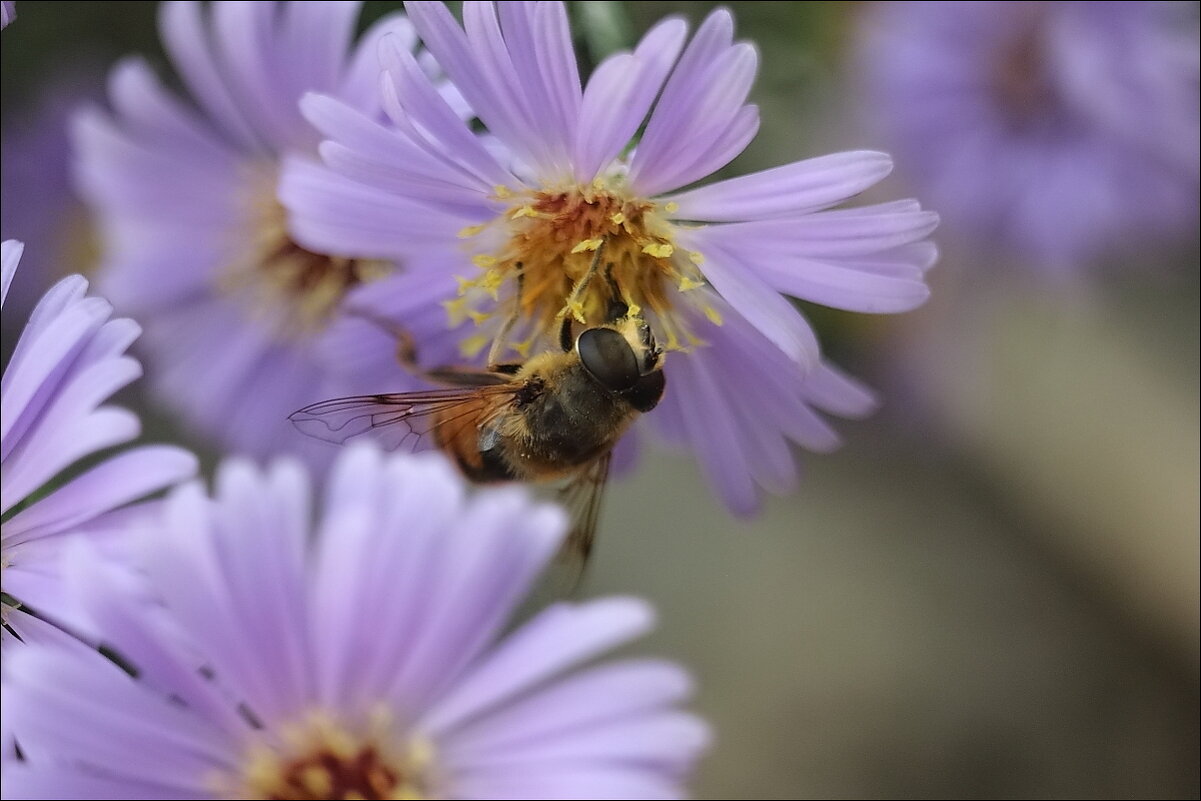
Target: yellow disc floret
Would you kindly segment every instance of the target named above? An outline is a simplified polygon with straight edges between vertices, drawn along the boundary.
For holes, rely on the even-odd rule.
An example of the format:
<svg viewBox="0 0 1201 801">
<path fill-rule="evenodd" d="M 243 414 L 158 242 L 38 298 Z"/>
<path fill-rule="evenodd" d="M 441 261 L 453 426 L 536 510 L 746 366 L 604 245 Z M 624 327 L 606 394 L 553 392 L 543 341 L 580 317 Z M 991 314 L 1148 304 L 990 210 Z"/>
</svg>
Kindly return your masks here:
<svg viewBox="0 0 1201 801">
<path fill-rule="evenodd" d="M 499 338 L 522 331 L 523 340 L 504 343 L 519 352 L 540 340 L 552 342 L 565 315 L 586 326 L 604 323 L 612 303 L 624 303 L 631 311 L 648 313 L 668 349 L 696 342 L 673 313 L 673 302 L 680 292 L 703 286 L 704 279 L 698 268 L 700 254 L 682 250 L 674 240 L 674 224 L 665 217 L 673 205 L 628 196 L 619 184 L 596 180 L 591 185 L 518 191 L 498 186 L 493 198 L 508 205 L 492 222 L 463 229 L 459 235 L 469 245 L 486 230 L 491 232 L 486 250 L 471 250 L 471 260 L 484 273 L 460 282 L 460 300 L 485 311 L 470 316 L 480 326 L 487 320 L 500 321 Z M 467 311 L 455 301 L 447 308 L 460 322 Z M 470 342 L 476 352 L 480 347 L 477 336 Z"/>
</svg>

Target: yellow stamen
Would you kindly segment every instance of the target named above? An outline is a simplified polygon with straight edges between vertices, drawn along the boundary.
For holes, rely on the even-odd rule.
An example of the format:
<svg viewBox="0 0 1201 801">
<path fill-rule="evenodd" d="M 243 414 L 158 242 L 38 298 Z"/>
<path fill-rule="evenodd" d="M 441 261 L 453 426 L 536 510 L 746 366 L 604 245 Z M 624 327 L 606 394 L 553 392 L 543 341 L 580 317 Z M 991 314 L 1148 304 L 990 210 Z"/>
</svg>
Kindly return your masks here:
<svg viewBox="0 0 1201 801">
<path fill-rule="evenodd" d="M 490 339 L 487 335 L 479 334 L 468 337 L 460 343 L 460 352 L 466 358 L 475 358 L 483 349 L 489 345 Z"/>
<path fill-rule="evenodd" d="M 457 237 L 461 239 L 467 239 L 478 235 L 487 227 L 486 224 L 478 224 L 465 227 L 458 232 Z"/>
<path fill-rule="evenodd" d="M 570 251 L 573 255 L 584 252 L 594 251 L 600 247 L 603 237 L 597 237 L 584 240 L 576 244 Z"/>
<path fill-rule="evenodd" d="M 641 252 L 652 256 L 656 258 L 670 258 L 674 252 L 674 247 L 668 243 L 652 243 L 644 246 Z"/>
</svg>

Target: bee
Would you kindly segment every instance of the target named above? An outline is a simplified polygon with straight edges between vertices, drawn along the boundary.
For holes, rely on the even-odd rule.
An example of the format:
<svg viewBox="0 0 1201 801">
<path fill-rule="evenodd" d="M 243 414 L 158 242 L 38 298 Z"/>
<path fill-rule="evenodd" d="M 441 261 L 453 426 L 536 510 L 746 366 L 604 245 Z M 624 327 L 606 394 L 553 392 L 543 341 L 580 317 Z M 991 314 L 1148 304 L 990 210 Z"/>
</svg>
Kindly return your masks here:
<svg viewBox="0 0 1201 801">
<path fill-rule="evenodd" d="M 563 550 L 578 557 L 581 569 L 591 551 L 614 446 L 638 416 L 655 408 L 664 393 L 663 353 L 646 321 L 621 301 L 611 301 L 605 323 L 584 329 L 574 339 L 572 316 L 565 316 L 559 335 L 560 350 L 537 354 L 523 363 L 495 364 L 484 370 L 446 368 L 425 373 L 431 378 L 454 386 L 426 391 L 346 397 L 312 404 L 290 415 L 291 422 L 308 435 L 339 443 L 357 435 L 372 433 L 391 447 L 430 436 L 433 445 L 450 456 L 469 480 L 483 484 L 502 482 L 560 482 L 561 500 L 569 507 L 574 523 Z"/>
</svg>

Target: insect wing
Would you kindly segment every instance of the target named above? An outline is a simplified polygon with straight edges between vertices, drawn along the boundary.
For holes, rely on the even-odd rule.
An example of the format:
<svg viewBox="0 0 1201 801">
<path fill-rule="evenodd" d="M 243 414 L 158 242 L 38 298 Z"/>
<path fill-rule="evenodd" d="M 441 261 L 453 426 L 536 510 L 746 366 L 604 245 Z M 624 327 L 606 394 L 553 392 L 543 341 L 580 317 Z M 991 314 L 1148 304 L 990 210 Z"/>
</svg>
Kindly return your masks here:
<svg viewBox="0 0 1201 801">
<path fill-rule="evenodd" d="M 476 426 L 489 420 L 514 393 L 513 385 L 500 385 L 454 388 L 415 392 L 353 396 L 314 403 L 291 414 L 289 418 L 298 429 L 309 436 L 339 444 L 359 435 L 370 435 L 390 450 L 403 446 L 412 449 L 436 445 L 426 436 L 437 429 L 440 440 L 447 441 L 465 426 Z"/>
<path fill-rule="evenodd" d="M 559 499 L 569 512 L 572 524 L 571 529 L 562 551 L 563 560 L 575 563 L 576 568 L 581 574 L 591 553 L 597 527 L 606 484 L 608 480 L 613 451 L 609 451 L 572 479 L 560 490 Z"/>
</svg>

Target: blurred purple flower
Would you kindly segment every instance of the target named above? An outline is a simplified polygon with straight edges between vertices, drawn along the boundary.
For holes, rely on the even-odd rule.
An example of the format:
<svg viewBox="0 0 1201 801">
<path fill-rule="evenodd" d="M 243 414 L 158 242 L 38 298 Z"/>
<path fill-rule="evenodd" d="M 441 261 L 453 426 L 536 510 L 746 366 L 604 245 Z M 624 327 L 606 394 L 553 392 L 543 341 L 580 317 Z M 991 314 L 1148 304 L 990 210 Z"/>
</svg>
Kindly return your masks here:
<svg viewBox="0 0 1201 801">
<path fill-rule="evenodd" d="M 97 657 L 63 651 L 26 649 L 6 666 L 5 713 L 40 759 L 30 767 L 5 770 L 5 797 L 262 798 L 678 798 L 684 780 L 708 738 L 706 726 L 676 706 L 691 692 L 687 675 L 670 663 L 633 659 L 573 671 L 580 664 L 646 631 L 652 620 L 646 604 L 625 597 L 553 606 L 506 636 L 501 635 L 514 608 L 563 539 L 566 518 L 556 507 L 532 504 L 518 487 L 485 491 L 467 500 L 462 481 L 439 455 L 383 457 L 369 447 L 349 448 L 333 468 L 321 519 L 310 521 L 310 483 L 296 462 L 280 462 L 263 474 L 240 460 L 224 464 L 212 502 L 196 484 L 178 490 L 167 503 L 162 528 L 146 539 L 149 588 L 81 553 L 76 587 L 97 631 L 140 672 L 136 681 Z"/>
<path fill-rule="evenodd" d="M 133 440 L 140 433 L 139 420 L 126 410 L 99 404 L 140 375 L 139 363 L 123 354 L 139 333 L 139 327 L 129 319 L 110 319 L 112 307 L 101 298 L 84 296 L 89 285 L 81 276 L 70 276 L 51 288 L 37 305 L 19 339 L 0 383 L 0 495 L 3 607 L 3 642 L 7 648 L 14 633 L 24 640 L 53 635 L 52 626 L 27 612 L 26 606 L 53 619 L 61 618 L 67 604 L 58 563 L 68 535 L 82 532 L 96 537 L 114 534 L 138 507 L 119 508 L 194 474 L 196 459 L 180 449 L 164 446 L 140 446 L 110 458 L 63 482 L 64 471 L 105 449 Z M 2 244 L 3 296 L 7 295 L 23 246 L 13 240 Z"/>
<path fill-rule="evenodd" d="M 0 30 L 8 26 L 16 17 L 15 4 L 14 0 L 0 0 Z"/>
<path fill-rule="evenodd" d="M 863 107 L 873 116 L 916 187 L 944 212 L 949 225 L 982 248 L 1001 247 L 1042 269 L 1063 274 L 1114 251 L 1127 252 L 1162 239 L 1195 236 L 1198 211 L 1199 38 L 1195 3 L 1133 2 L 930 2 L 880 4 L 866 20 L 860 47 L 868 95 Z"/>
<path fill-rule="evenodd" d="M 599 65 L 582 91 L 564 4 L 464 3 L 464 30 L 442 4 L 410 4 L 409 13 L 423 41 L 490 133 L 478 138 L 440 98 L 402 43 L 382 43 L 384 108 L 394 125 L 382 126 L 336 98 L 310 95 L 301 103 L 306 115 L 330 140 L 321 145 L 325 165 L 290 163 L 280 188 L 297 237 L 310 248 L 344 248 L 364 257 L 410 258 L 411 272 L 360 291 L 353 302 L 393 318 L 443 353 L 448 327 L 469 359 L 498 339 L 520 354 L 552 345 L 564 310 L 586 324 L 601 322 L 614 290 L 646 316 L 662 345 L 679 353 L 667 360 L 668 395 L 650 419 L 700 452 L 711 479 L 729 506 L 742 513 L 756 507 L 759 486 L 786 491 L 797 479 L 789 440 L 813 447 L 832 447 L 837 437 L 810 407 L 840 414 L 865 414 L 873 405 L 867 392 L 820 363 L 817 340 L 805 319 L 779 292 L 846 309 L 886 313 L 912 309 L 928 297 L 922 275 L 936 257 L 928 236 L 938 219 L 912 201 L 829 211 L 889 174 L 892 162 L 883 153 L 853 152 L 811 159 L 681 192 L 737 157 L 758 131 L 758 109 L 745 103 L 758 66 L 753 45 L 733 42 L 733 19 L 725 9 L 712 13 L 685 48 L 687 24 L 671 17 L 650 30 L 632 53 L 616 54 Z M 602 240 L 613 281 L 583 279 Z M 443 301 L 447 308 L 406 320 L 398 311 L 417 305 Z"/>
<path fill-rule="evenodd" d="M 20 269 L 9 291 L 5 335 L 19 333 L 19 325 L 50 285 L 70 273 L 90 274 L 96 264 L 95 237 L 86 209 L 74 190 L 71 179 L 72 152 L 68 135 L 68 121 L 79 104 L 99 98 L 103 83 L 95 68 L 85 61 L 64 68 L 46 78 L 38 87 L 34 104 L 6 112 L 3 122 L 3 147 L 0 151 L 0 208 L 4 208 L 0 226 L 0 238 L 19 240 L 27 245 Z"/>
<path fill-rule="evenodd" d="M 299 406 L 337 394 L 319 357 L 321 335 L 347 289 L 391 267 L 340 257 L 338 248 L 312 252 L 297 246 L 290 236 L 275 192 L 280 161 L 287 154 L 315 156 L 318 137 L 297 110 L 297 100 L 309 89 L 329 92 L 368 114 L 378 107 L 376 40 L 386 32 L 413 42 L 412 29 L 401 15 L 390 15 L 371 28 L 355 48 L 352 44 L 359 2 L 223 3 L 170 2 L 160 8 L 160 29 L 166 51 L 197 106 L 180 101 L 164 88 L 143 60 L 130 60 L 115 68 L 109 81 L 113 113 L 90 108 L 76 119 L 77 177 L 98 219 L 104 252 L 99 281 L 116 305 L 143 320 L 152 387 L 189 422 L 227 448 L 262 455 L 288 449 L 324 463 L 334 451 L 299 436 L 285 418 Z"/>
</svg>

